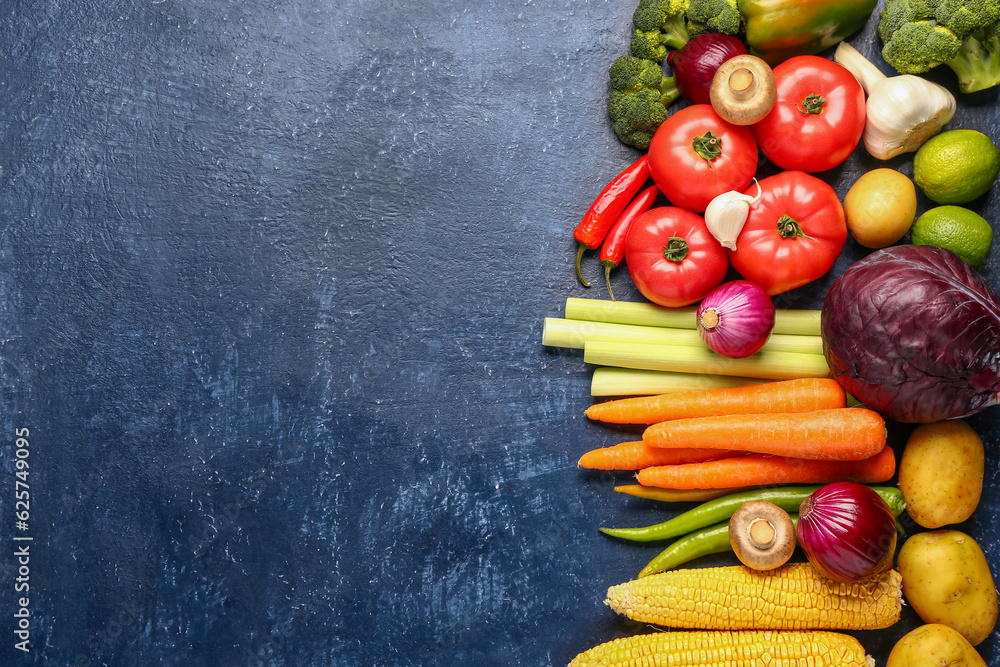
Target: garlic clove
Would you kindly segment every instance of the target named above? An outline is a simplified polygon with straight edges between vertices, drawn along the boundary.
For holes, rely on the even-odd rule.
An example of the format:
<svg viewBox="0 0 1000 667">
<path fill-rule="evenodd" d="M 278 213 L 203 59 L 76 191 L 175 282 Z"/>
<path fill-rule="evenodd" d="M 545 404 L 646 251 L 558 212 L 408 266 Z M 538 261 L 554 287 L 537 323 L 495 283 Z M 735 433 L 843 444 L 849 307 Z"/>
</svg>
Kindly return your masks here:
<svg viewBox="0 0 1000 667">
<path fill-rule="evenodd" d="M 717 196 L 709 203 L 704 215 L 707 228 L 716 240 L 724 247 L 732 250 L 736 250 L 736 241 L 749 215 L 750 206 L 757 203 L 762 195 L 762 191 L 758 182 L 755 178 L 753 183 L 757 184 L 757 195 L 753 197 L 736 191 L 728 191 Z"/>
</svg>

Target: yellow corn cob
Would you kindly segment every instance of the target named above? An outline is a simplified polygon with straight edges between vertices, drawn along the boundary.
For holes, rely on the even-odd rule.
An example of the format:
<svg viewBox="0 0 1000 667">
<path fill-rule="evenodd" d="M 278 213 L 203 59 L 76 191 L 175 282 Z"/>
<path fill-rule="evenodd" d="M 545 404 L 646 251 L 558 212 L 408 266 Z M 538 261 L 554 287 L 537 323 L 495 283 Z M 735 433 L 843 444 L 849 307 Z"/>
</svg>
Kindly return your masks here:
<svg viewBox="0 0 1000 667">
<path fill-rule="evenodd" d="M 622 638 L 599 645 L 579 655 L 571 662 L 570 667 L 854 667 L 874 667 L 874 660 L 866 655 L 861 643 L 849 635 L 831 632 L 786 632 L 752 631 L 727 632 L 695 631 L 691 632 L 662 632 Z"/>
<path fill-rule="evenodd" d="M 645 577 L 609 588 L 606 603 L 615 611 L 635 620 L 669 627 L 714 630 L 865 630 L 886 628 L 898 621 L 901 611 L 901 578 L 898 572 L 891 570 L 862 582 L 841 583 L 823 577 L 809 563 L 793 563 L 769 572 L 759 572 L 743 566 L 674 570 Z"/>
</svg>

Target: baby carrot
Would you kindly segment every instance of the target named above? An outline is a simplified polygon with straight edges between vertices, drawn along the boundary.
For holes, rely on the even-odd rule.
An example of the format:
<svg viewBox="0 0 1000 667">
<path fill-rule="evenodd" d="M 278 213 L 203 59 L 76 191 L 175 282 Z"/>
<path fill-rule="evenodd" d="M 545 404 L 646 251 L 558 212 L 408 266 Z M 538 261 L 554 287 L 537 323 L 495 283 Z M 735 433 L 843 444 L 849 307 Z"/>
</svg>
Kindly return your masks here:
<svg viewBox="0 0 1000 667">
<path fill-rule="evenodd" d="M 584 468 L 599 470 L 637 470 L 652 466 L 701 462 L 745 454 L 741 452 L 714 449 L 682 448 L 669 449 L 652 447 L 641 441 L 619 443 L 611 447 L 602 448 L 589 451 L 580 458 L 578 465 Z"/>
<path fill-rule="evenodd" d="M 843 408 L 796 413 L 709 416 L 660 422 L 649 427 L 643 432 L 643 442 L 656 447 L 679 448 L 739 449 L 755 453 L 810 459 L 837 461 L 860 460 L 872 457 L 885 447 L 887 435 L 884 419 L 877 413 L 866 408 Z"/>
<path fill-rule="evenodd" d="M 782 412 L 799 412 L 846 407 L 845 392 L 836 380 L 829 378 L 804 378 L 743 386 L 635 397 L 609 401 L 592 405 L 585 412 L 589 418 L 599 421 L 622 424 L 653 424 L 667 420 L 731 414 L 748 414 Z"/>
<path fill-rule="evenodd" d="M 638 480 L 642 485 L 678 489 L 699 489 L 781 484 L 824 484 L 836 481 L 850 480 L 870 484 L 888 481 L 895 473 L 895 456 L 891 447 L 885 447 L 877 456 L 859 461 L 823 461 L 761 455 L 752 455 L 708 462 L 652 467 L 639 471 Z"/>
</svg>

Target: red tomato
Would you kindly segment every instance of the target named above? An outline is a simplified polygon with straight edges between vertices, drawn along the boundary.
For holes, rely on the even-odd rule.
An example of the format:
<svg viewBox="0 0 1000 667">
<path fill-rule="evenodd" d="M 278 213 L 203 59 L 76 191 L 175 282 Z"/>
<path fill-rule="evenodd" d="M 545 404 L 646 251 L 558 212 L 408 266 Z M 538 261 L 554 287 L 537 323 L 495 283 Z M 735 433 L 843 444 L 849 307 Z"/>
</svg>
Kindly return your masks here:
<svg viewBox="0 0 1000 667">
<path fill-rule="evenodd" d="M 844 212 L 834 189 L 822 180 L 800 171 L 785 171 L 760 181 L 761 199 L 751 206 L 750 214 L 736 242 L 736 251 L 729 251 L 732 265 L 744 278 L 761 286 L 770 295 L 779 294 L 815 280 L 831 270 L 844 247 L 848 234 Z M 746 189 L 746 194 L 756 196 L 756 187 Z"/>
<path fill-rule="evenodd" d="M 757 167 L 758 150 L 750 128 L 733 125 L 720 118 L 709 104 L 687 106 L 676 112 L 662 123 L 653 136 L 648 151 L 648 167 L 653 180 L 672 204 L 699 213 L 704 212 L 713 197 L 731 190 L 743 190 L 751 183 Z"/>
<path fill-rule="evenodd" d="M 702 217 L 690 211 L 676 207 L 658 207 L 646 212 L 633 222 L 626 240 L 626 264 L 633 281 L 644 296 L 654 303 L 668 307 L 686 306 L 702 299 L 713 289 L 722 283 L 728 268 L 728 261 L 725 250 L 709 232 Z"/>
<path fill-rule="evenodd" d="M 842 163 L 853 151 L 861 139 L 866 120 L 864 91 L 856 79 L 846 68 L 826 58 L 806 55 L 790 58 L 773 69 L 777 92 L 776 105 L 765 118 L 752 126 L 753 133 L 764 155 L 782 169 L 815 172 L 825 171 Z"/>
</svg>

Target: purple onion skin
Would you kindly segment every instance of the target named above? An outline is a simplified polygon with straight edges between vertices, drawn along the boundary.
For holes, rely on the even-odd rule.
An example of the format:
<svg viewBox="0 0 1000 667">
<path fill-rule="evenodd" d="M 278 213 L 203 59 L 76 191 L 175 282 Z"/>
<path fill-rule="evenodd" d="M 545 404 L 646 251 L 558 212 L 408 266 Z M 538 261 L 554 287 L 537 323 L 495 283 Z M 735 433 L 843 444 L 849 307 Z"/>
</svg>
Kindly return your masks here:
<svg viewBox="0 0 1000 667">
<path fill-rule="evenodd" d="M 691 103 L 700 104 L 710 104 L 709 90 L 715 73 L 722 64 L 734 56 L 749 53 L 746 45 L 738 38 L 728 35 L 712 33 L 705 33 L 691 38 L 681 49 L 671 52 L 666 59 L 673 72 L 677 87 L 683 97 Z"/>
<path fill-rule="evenodd" d="M 708 294 L 698 307 L 696 319 L 699 333 L 708 347 L 718 354 L 730 358 L 743 358 L 758 352 L 768 339 L 775 323 L 775 310 L 772 300 L 763 289 L 754 283 L 744 280 L 736 280 L 721 285 Z M 707 326 L 704 321 L 712 310 L 718 318 L 718 325 L 713 327 Z"/>
<path fill-rule="evenodd" d="M 994 290 L 976 271 L 950 251 L 928 246 L 903 245 L 885 248 L 854 264 L 832 284 L 822 306 L 821 325 L 825 356 L 835 377 L 848 393 L 890 420 L 913 423 L 928 423 L 969 416 L 997 403 L 997 394 L 1000 387 L 1000 300 Z"/>
<path fill-rule="evenodd" d="M 837 581 L 848 582 L 859 581 L 883 572 L 892 566 L 897 537 L 895 516 L 885 501 L 875 492 L 864 485 L 853 482 L 835 482 L 821 488 L 801 503 L 797 528 L 798 542 L 809 561 L 824 576 Z"/>
</svg>

